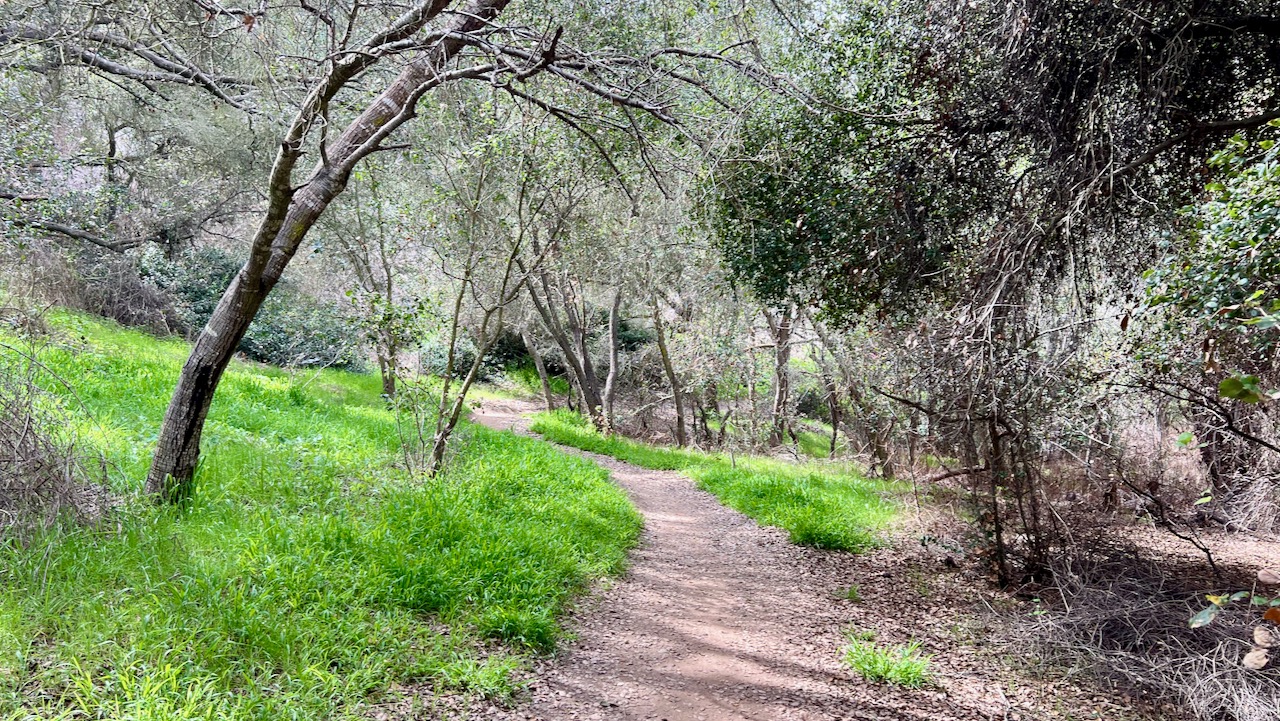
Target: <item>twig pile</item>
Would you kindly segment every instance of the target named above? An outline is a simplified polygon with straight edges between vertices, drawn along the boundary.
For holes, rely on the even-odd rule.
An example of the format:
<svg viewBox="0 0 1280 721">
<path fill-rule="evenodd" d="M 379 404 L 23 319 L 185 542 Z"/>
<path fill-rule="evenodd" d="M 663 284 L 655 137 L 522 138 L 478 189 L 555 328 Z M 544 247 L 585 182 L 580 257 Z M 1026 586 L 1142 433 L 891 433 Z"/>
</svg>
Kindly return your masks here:
<svg viewBox="0 0 1280 721">
<path fill-rule="evenodd" d="M 1280 672 L 1274 668 L 1250 670 L 1240 663 L 1248 649 L 1257 615 L 1244 608 L 1221 614 L 1213 624 L 1191 629 L 1187 620 L 1205 604 L 1203 594 L 1210 589 L 1192 587 L 1214 582 L 1208 579 L 1202 581 L 1122 547 L 1096 547 L 1086 552 L 1078 551 L 1058 559 L 1054 573 L 1059 604 L 1031 626 L 1032 641 L 1044 654 L 1087 665 L 1154 700 L 1174 704 L 1189 711 L 1198 720 L 1273 721 L 1280 706 Z"/>
<path fill-rule="evenodd" d="M 106 497 L 100 480 L 106 473 L 95 473 L 85 464 L 88 454 L 78 446 L 73 427 L 51 395 L 36 382 L 42 368 L 32 356 L 11 347 L 0 346 L 0 535 L 21 534 L 51 525 L 62 512 L 70 511 L 80 518 L 99 515 Z"/>
</svg>

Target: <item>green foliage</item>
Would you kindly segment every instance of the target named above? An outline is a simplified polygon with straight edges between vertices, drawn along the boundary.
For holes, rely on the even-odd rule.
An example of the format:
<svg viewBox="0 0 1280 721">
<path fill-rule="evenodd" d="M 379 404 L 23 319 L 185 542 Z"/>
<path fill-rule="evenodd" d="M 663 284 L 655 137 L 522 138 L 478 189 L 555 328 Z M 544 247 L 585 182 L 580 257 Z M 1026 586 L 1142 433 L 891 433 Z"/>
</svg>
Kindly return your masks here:
<svg viewBox="0 0 1280 721">
<path fill-rule="evenodd" d="M 862 634 L 850 632 L 846 635 L 849 642 L 842 650 L 844 663 L 869 681 L 889 683 L 909 688 L 919 688 L 930 680 L 929 657 L 920 652 L 921 644 L 915 640 L 908 644 L 885 647 L 879 646 Z"/>
<path fill-rule="evenodd" d="M 895 509 L 880 494 L 886 487 L 853 475 L 754 457 L 728 458 L 691 451 L 654 447 L 616 436 L 601 436 L 580 415 L 560 410 L 536 415 L 532 429 L 552 441 L 607 455 L 647 468 L 683 471 L 729 506 L 764 524 L 787 529 L 792 541 L 802 545 L 858 552 L 877 545 L 876 531 L 884 527 L 892 517 Z"/>
<path fill-rule="evenodd" d="M 72 315 L 54 314 L 55 332 L 77 341 L 50 349 L 40 357 L 54 372 L 75 382 L 75 399 L 58 387 L 82 437 L 97 444 L 110 460 L 112 486 L 122 502 L 99 527 L 61 526 L 24 544 L 0 544 L 0 717 L 71 715 L 93 718 L 170 719 L 271 719 L 364 718 L 363 704 L 387 696 L 395 684 L 415 681 L 498 696 L 512 692 L 511 673 L 528 653 L 549 649 L 562 634 L 555 619 L 572 592 L 597 576 L 619 570 L 640 529 L 638 515 L 602 469 L 538 441 L 468 426 L 444 475 L 434 480 L 408 479 L 393 466 L 400 448 L 395 419 L 385 406 L 377 378 L 330 370 L 304 376 L 233 363 L 218 390 L 205 432 L 205 450 L 192 506 L 184 510 L 156 507 L 140 495 L 154 436 L 186 347 Z"/>
<path fill-rule="evenodd" d="M 884 122 L 884 115 L 899 113 L 904 120 L 919 113 L 930 96 L 929 83 L 918 76 L 920 49 L 908 8 L 894 3 L 843 3 L 837 11 L 804 15 L 806 43 L 788 44 L 775 62 L 790 68 L 814 100 L 757 103 L 736 134 L 733 149 L 709 176 L 703 214 L 732 278 L 750 287 L 767 304 L 790 299 L 819 306 L 832 321 L 850 319 L 869 308 L 910 314 L 948 288 L 946 280 L 957 250 L 958 227 L 972 220 L 979 195 L 969 184 L 973 166 L 958 174 L 934 138 L 907 123 Z"/>
<path fill-rule="evenodd" d="M 950 245 L 933 241 L 925 229 L 941 220 L 946 207 L 938 202 L 943 191 L 930 186 L 931 175 L 903 155 L 894 168 L 884 167 L 889 159 L 874 157 L 871 133 L 856 115 L 833 112 L 817 115 L 801 109 L 759 115 L 743 129 L 737 160 L 718 167 L 707 218 L 731 275 L 750 286 L 764 301 L 774 303 L 789 299 L 816 303 L 840 317 L 856 314 L 869 306 L 907 308 L 927 297 L 948 259 Z"/>
<path fill-rule="evenodd" d="M 1216 595 L 1210 594 L 1205 597 L 1211 604 L 1192 616 L 1189 620 L 1189 627 L 1194 629 L 1209 625 L 1225 610 L 1233 604 L 1242 603 L 1247 606 L 1257 607 L 1262 610 L 1263 620 L 1275 623 L 1280 623 L 1280 597 L 1273 597 L 1248 591 L 1240 591 L 1230 594 Z M 1261 578 L 1268 571 L 1264 571 L 1259 574 Z"/>
<path fill-rule="evenodd" d="M 488 360 L 499 367 L 505 368 L 533 363 L 528 350 L 520 334 L 505 327 L 492 344 L 487 355 Z"/>
<path fill-rule="evenodd" d="M 795 395 L 796 413 L 801 416 L 824 421 L 830 421 L 830 410 L 827 404 L 827 394 L 819 388 L 812 386 L 806 386 L 799 389 Z"/>
<path fill-rule="evenodd" d="M 830 456 L 831 438 L 829 432 L 822 433 L 806 430 L 797 430 L 798 448 L 806 457 L 818 459 L 825 459 Z"/>
<path fill-rule="evenodd" d="M 433 340 L 423 344 L 419 350 L 421 371 L 439 377 L 444 377 L 449 369 L 449 347 L 447 337 L 442 340 Z M 477 349 L 470 337 L 460 336 L 455 346 L 452 373 L 453 378 L 462 378 L 468 373 L 475 360 Z M 485 356 L 477 373 L 477 380 L 488 380 L 502 371 L 502 365 L 493 356 Z"/>
<path fill-rule="evenodd" d="M 1276 345 L 1280 312 L 1280 246 L 1274 241 L 1280 230 L 1280 147 L 1273 139 L 1250 143 L 1241 136 L 1234 137 L 1227 148 L 1213 156 L 1209 162 L 1222 176 L 1207 186 L 1208 199 L 1184 211 L 1193 223 L 1191 233 L 1164 244 L 1170 252 L 1160 264 L 1145 274 L 1148 305 L 1175 310 L 1170 323 L 1190 323 L 1194 330 L 1219 332 L 1238 337 L 1256 349 L 1268 350 Z M 1280 122 L 1273 121 L 1272 127 L 1280 127 Z"/>
<path fill-rule="evenodd" d="M 1259 384 L 1260 380 L 1257 376 L 1249 374 L 1239 374 L 1230 376 L 1221 381 L 1218 390 L 1221 397 L 1252 404 L 1256 404 L 1268 399 L 1274 399 L 1275 393 L 1262 390 Z"/>
<path fill-rule="evenodd" d="M 280 366 L 358 368 L 362 366 L 360 326 L 338 304 L 319 301 L 285 282 L 280 282 L 264 303 L 241 343 L 240 350 L 254 360 Z M 180 316 L 189 337 L 193 337 L 205 324 L 241 266 L 241 262 L 217 248 L 208 247 L 191 251 L 176 262 L 167 261 L 156 252 L 143 257 L 142 275 L 175 296 Z"/>
<path fill-rule="evenodd" d="M 518 366 L 508 366 L 505 371 L 506 376 L 523 390 L 533 395 L 541 396 L 542 392 L 541 382 L 539 378 L 535 367 L 531 365 L 522 365 Z M 568 380 L 562 376 L 550 375 L 549 382 L 552 392 L 558 395 L 567 395 L 571 390 Z"/>
<path fill-rule="evenodd" d="M 838 597 L 848 600 L 855 603 L 860 603 L 862 599 L 861 599 L 859 587 L 855 584 L 849 586 L 838 593 Z"/>
</svg>

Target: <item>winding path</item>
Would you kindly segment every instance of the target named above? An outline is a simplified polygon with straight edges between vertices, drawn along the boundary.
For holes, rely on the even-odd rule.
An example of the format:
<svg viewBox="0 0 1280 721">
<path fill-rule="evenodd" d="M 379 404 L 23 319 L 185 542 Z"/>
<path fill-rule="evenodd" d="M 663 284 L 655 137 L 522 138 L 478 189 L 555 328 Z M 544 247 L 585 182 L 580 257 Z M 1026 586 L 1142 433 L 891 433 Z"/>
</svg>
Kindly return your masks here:
<svg viewBox="0 0 1280 721">
<path fill-rule="evenodd" d="M 1006 679 L 996 680 L 937 658 L 934 664 L 953 680 L 931 688 L 908 690 L 868 683 L 840 665 L 841 632 L 851 624 L 877 630 L 890 643 L 932 633 L 921 626 L 940 610 L 918 597 L 883 596 L 880 589 L 906 586 L 902 555 L 878 552 L 862 556 L 797 547 L 778 529 L 761 527 L 749 518 L 726 507 L 679 473 L 647 470 L 600 455 L 569 449 L 607 468 L 646 519 L 641 544 L 632 554 L 628 573 L 589 599 L 567 621 L 576 636 L 560 653 L 538 663 L 529 691 L 514 709 L 490 709 L 479 717 L 503 721 L 544 720 L 780 721 L 1028 718 L 1010 710 L 1022 705 L 1005 697 Z M 473 418 L 490 427 L 528 434 L 526 414 L 537 407 L 524 402 L 485 400 Z M 836 594 L 853 583 L 860 584 L 865 601 L 858 605 Z"/>
<path fill-rule="evenodd" d="M 572 620 L 578 640 L 538 670 L 531 701 L 510 713 L 512 719 L 662 719 L 680 721 L 885 718 L 884 709 L 866 708 L 867 699 L 857 697 L 838 661 L 839 631 L 850 615 L 833 598 L 838 585 L 831 573 L 815 573 L 815 557 L 841 555 L 797 548 L 778 529 L 762 528 L 746 516 L 725 507 L 680 473 L 644 469 L 604 456 L 569 449 L 607 468 L 645 517 L 645 531 L 627 574 Z M 485 401 L 474 418 L 490 427 L 527 433 L 526 406 L 512 401 Z"/>
</svg>

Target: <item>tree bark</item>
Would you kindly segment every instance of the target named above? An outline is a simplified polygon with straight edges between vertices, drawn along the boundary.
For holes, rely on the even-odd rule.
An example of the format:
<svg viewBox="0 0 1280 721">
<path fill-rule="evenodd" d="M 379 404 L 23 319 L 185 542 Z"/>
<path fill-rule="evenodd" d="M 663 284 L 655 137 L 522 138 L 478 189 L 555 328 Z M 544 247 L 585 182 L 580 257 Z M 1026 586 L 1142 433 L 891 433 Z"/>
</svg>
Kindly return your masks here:
<svg viewBox="0 0 1280 721">
<path fill-rule="evenodd" d="M 147 482 L 147 490 L 165 502 L 178 502 L 190 496 L 202 432 L 218 383 L 256 313 L 281 276 L 306 235 L 336 196 L 342 192 L 355 165 L 409 118 L 420 96 L 453 77 L 443 72 L 446 65 L 464 46 L 456 37 L 440 41 L 423 56 L 408 64 L 382 93 L 343 132 L 327 150 L 305 184 L 295 189 L 292 183 L 293 170 L 302 156 L 303 142 L 322 109 L 343 88 L 377 60 L 360 52 L 334 63 L 309 94 L 277 151 L 269 182 L 267 213 L 256 230 L 248 259 L 222 297 L 185 364 L 164 417 Z M 419 5 L 396 20 L 378 42 L 409 38 L 448 7 L 448 0 Z M 481 29 L 504 9 L 510 0 L 476 0 L 454 19 L 450 29 L 459 34 Z"/>
<path fill-rule="evenodd" d="M 566 319 L 562 322 L 558 312 L 552 304 L 553 294 L 551 282 L 546 272 L 538 272 L 538 277 L 542 295 L 538 291 L 533 281 L 527 277 L 524 284 L 533 305 L 544 325 L 561 350 L 570 374 L 570 380 L 581 401 L 579 410 L 588 416 L 597 429 L 604 430 L 605 424 L 601 411 L 603 403 L 595 373 L 586 350 L 585 333 L 577 319 L 572 300 L 563 292 Z M 534 243 L 532 248 L 539 253 L 543 251 Z M 527 268 L 521 267 L 522 272 L 528 272 Z"/>
<path fill-rule="evenodd" d="M 787 427 L 787 410 L 790 388 L 789 364 L 791 353 L 791 341 L 795 309 L 792 307 L 775 316 L 771 311 L 765 310 L 765 316 L 774 339 L 774 386 L 770 417 L 770 425 L 769 445 L 773 448 L 785 442 Z"/>
<path fill-rule="evenodd" d="M 522 329 L 521 333 L 522 339 L 533 361 L 542 388 L 545 410 L 549 412 L 555 409 L 554 395 L 552 390 L 548 373 L 543 359 L 536 346 L 534 339 L 527 329 Z"/>
<path fill-rule="evenodd" d="M 896 472 L 889 440 L 892 434 L 892 421 L 886 422 L 877 417 L 870 420 L 867 424 L 867 431 L 873 456 L 873 468 L 878 466 L 880 470 L 880 475 L 885 478 L 893 478 Z"/>
<path fill-rule="evenodd" d="M 653 322 L 655 328 L 656 340 L 666 376 L 671 387 L 676 416 L 676 439 L 678 446 L 683 447 L 687 445 L 687 424 L 683 399 L 683 389 L 678 376 L 675 371 L 666 341 L 664 325 L 662 321 L 660 310 L 655 296 L 651 301 Z"/>
<path fill-rule="evenodd" d="M 578 366 L 581 370 L 579 388 L 582 394 L 582 401 L 594 426 L 601 432 L 609 432 L 609 425 L 604 414 L 604 400 L 599 379 L 588 346 L 588 335 L 585 319 L 578 311 L 574 298 L 566 296 L 565 301 L 566 316 L 572 334 L 578 361 Z"/>
<path fill-rule="evenodd" d="M 220 378 L 270 289 L 244 281 L 245 272 L 243 268 L 223 296 L 183 367 L 175 390 L 165 414 L 147 484 L 147 491 L 166 502 L 174 503 L 184 501 L 192 492 L 192 481 L 199 458 L 199 448 L 203 427 Z"/>
<path fill-rule="evenodd" d="M 603 394 L 604 414 L 608 434 L 613 434 L 616 424 L 615 405 L 619 368 L 619 335 L 621 292 L 620 288 L 615 292 L 609 315 L 608 342 L 609 356 L 609 365 Z"/>
<path fill-rule="evenodd" d="M 749 419 L 750 443 L 754 447 L 758 444 L 760 436 L 759 419 L 759 404 L 756 373 L 757 367 L 756 350 L 753 343 L 747 354 L 749 365 L 747 376 L 748 380 L 748 400 L 750 415 Z"/>
<path fill-rule="evenodd" d="M 838 433 L 841 417 L 840 399 L 836 382 L 830 375 L 825 375 L 824 380 L 826 389 L 830 420 L 832 428 L 828 458 L 835 459 L 838 437 Z"/>
<path fill-rule="evenodd" d="M 377 356 L 383 394 L 387 399 L 393 399 L 396 393 L 397 371 L 397 360 L 395 351 L 385 352 L 379 350 Z"/>
</svg>

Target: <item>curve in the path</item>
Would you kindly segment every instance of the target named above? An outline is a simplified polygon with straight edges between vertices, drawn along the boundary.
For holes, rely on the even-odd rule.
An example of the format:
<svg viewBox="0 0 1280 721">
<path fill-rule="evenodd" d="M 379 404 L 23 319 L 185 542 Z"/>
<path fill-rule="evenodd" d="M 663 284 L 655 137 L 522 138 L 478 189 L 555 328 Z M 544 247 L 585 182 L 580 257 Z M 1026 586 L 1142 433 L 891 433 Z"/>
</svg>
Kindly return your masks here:
<svg viewBox="0 0 1280 721">
<path fill-rule="evenodd" d="M 838 659 L 842 628 L 849 623 L 849 611 L 833 599 L 850 555 L 795 547 L 778 529 L 762 528 L 746 516 L 725 507 L 682 474 L 644 469 L 607 457 L 569 449 L 607 468 L 646 519 L 645 531 L 627 574 L 571 620 L 577 638 L 565 651 L 541 664 L 528 699 L 504 717 L 510 719 L 632 719 L 684 721 L 954 718 L 935 704 L 936 694 L 869 686 L 843 669 Z M 519 403 L 486 401 L 474 419 L 491 427 L 528 432 L 524 413 L 532 408 Z"/>
</svg>

